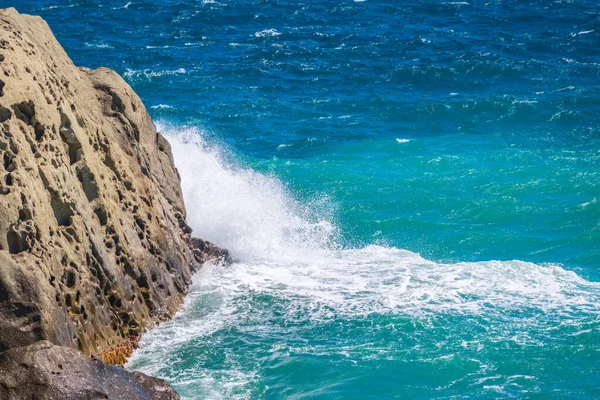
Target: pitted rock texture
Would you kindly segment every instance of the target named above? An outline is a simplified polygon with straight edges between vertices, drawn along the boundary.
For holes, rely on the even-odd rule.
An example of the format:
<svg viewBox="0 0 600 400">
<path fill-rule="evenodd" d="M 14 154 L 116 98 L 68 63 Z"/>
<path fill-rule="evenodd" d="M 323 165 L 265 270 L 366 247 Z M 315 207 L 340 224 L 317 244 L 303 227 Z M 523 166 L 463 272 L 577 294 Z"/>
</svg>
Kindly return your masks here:
<svg viewBox="0 0 600 400">
<path fill-rule="evenodd" d="M 75 67 L 42 18 L 19 14 L 15 9 L 0 10 L 0 351 L 44 340 L 81 350 L 85 354 L 99 353 L 140 332 L 154 322 L 175 313 L 189 285 L 192 269 L 199 264 L 189 243 L 191 230 L 185 223 L 186 213 L 169 144 L 157 131 L 141 100 L 117 73 L 103 68 L 94 71 Z"/>
<path fill-rule="evenodd" d="M 4 400 L 98 400 L 176 400 L 181 398 L 165 381 L 147 376 L 137 372 L 130 373 L 120 368 L 110 366 L 99 360 L 90 360 L 74 349 L 53 345 L 47 341 L 41 341 L 31 345 L 13 349 L 0 353 L 0 398 Z"/>
</svg>

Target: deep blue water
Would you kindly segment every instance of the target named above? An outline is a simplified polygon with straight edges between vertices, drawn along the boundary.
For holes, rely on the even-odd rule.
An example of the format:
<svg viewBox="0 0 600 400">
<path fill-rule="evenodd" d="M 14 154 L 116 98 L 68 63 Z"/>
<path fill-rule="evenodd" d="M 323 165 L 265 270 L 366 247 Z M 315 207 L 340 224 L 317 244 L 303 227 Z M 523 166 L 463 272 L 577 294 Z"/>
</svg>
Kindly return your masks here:
<svg viewBox="0 0 600 400">
<path fill-rule="evenodd" d="M 18 11 L 44 16 L 76 65 L 114 68 L 132 85 L 172 144 L 181 175 L 190 223 L 197 234 L 229 248 L 238 260 L 231 267 L 207 266 L 198 276 L 184 308 L 174 320 L 147 334 L 129 366 L 168 379 L 185 398 L 296 399 L 347 398 L 600 398 L 600 4 L 592 1 L 281 1 L 64 1 L 20 0 Z"/>
</svg>

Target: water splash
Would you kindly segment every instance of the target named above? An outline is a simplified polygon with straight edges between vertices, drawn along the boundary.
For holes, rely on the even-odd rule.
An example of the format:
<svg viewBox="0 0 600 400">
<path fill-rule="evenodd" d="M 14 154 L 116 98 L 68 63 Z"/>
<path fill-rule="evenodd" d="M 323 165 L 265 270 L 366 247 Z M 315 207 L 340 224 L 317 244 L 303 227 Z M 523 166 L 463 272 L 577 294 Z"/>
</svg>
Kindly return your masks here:
<svg viewBox="0 0 600 400">
<path fill-rule="evenodd" d="M 458 312 L 475 314 L 507 309 L 528 308 L 549 311 L 590 313 L 600 311 L 600 284 L 586 281 L 575 273 L 553 265 L 544 266 L 520 261 L 501 261 L 454 263 L 440 263 L 427 260 L 410 251 L 371 245 L 361 249 L 341 249 L 338 244 L 338 231 L 324 211 L 323 198 L 308 204 L 298 202 L 278 179 L 238 165 L 218 147 L 209 145 L 198 127 L 181 129 L 160 123 L 159 128 L 169 139 L 182 180 L 183 194 L 188 211 L 188 221 L 196 234 L 229 249 L 238 262 L 229 268 L 218 272 L 208 284 L 218 286 L 227 293 L 238 295 L 245 293 L 262 293 L 270 296 L 296 299 L 298 309 L 305 303 L 308 318 L 319 318 L 321 309 L 340 315 L 367 315 L 373 313 L 404 313 L 414 315 L 430 313 Z"/>
<path fill-rule="evenodd" d="M 317 198 L 307 204 L 297 202 L 286 187 L 276 178 L 239 166 L 219 148 L 208 144 L 204 139 L 203 133 L 200 129 L 192 127 L 179 130 L 164 124 L 158 124 L 159 129 L 169 139 L 182 181 L 182 189 L 188 212 L 188 222 L 195 234 L 229 249 L 236 258 L 246 261 L 262 259 L 280 260 L 301 257 L 307 252 L 336 247 L 337 230 L 334 225 L 321 216 L 327 213 L 326 198 Z"/>
<path fill-rule="evenodd" d="M 371 377 L 370 363 L 376 362 L 385 381 L 394 378 L 398 360 L 409 362 L 417 377 L 435 367 L 437 371 L 450 370 L 466 362 L 462 379 L 449 380 L 442 374 L 431 377 L 431 385 L 414 389 L 418 393 L 429 393 L 432 398 L 455 390 L 476 392 L 478 396 L 492 397 L 512 391 L 527 393 L 538 378 L 536 366 L 504 376 L 493 372 L 498 353 L 510 348 L 526 355 L 533 351 L 541 358 L 553 356 L 557 349 L 566 348 L 566 357 L 573 352 L 565 343 L 586 342 L 600 330 L 600 286 L 558 266 L 515 261 L 444 263 L 429 261 L 410 251 L 372 245 L 361 248 L 339 248 L 337 230 L 321 200 L 307 204 L 297 201 L 285 185 L 275 178 L 241 166 L 220 147 L 208 144 L 201 129 L 158 124 L 161 131 L 169 139 L 182 181 L 183 194 L 188 212 L 188 221 L 197 235 L 229 248 L 237 261 L 229 266 L 206 264 L 195 279 L 182 311 L 172 320 L 146 334 L 128 367 L 169 380 L 185 398 L 240 399 L 284 396 L 298 386 L 324 396 L 329 389 L 356 390 L 352 383 L 359 370 Z M 317 368 L 324 359 L 332 370 L 343 367 L 347 377 L 302 376 L 303 368 Z M 383 397 L 390 394 L 381 388 Z M 365 386 L 369 393 L 375 389 Z"/>
</svg>

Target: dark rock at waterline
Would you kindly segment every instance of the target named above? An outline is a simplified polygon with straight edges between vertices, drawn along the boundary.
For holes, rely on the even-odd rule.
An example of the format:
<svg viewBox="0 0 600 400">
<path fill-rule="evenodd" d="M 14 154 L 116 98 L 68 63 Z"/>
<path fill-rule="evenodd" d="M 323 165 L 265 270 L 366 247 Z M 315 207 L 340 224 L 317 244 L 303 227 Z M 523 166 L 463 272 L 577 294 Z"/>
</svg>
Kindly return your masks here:
<svg viewBox="0 0 600 400">
<path fill-rule="evenodd" d="M 94 400 L 98 399 L 121 400 L 170 400 L 181 399 L 177 394 L 165 381 L 136 372 L 129 372 L 118 367 L 110 366 L 97 359 L 89 359 L 77 350 L 62 346 L 56 346 L 47 341 L 41 341 L 29 346 L 10 349 L 0 354 L 0 400 L 39 400 L 43 399 L 54 400 Z"/>
<path fill-rule="evenodd" d="M 201 264 L 211 261 L 212 262 L 220 262 L 227 263 L 231 262 L 231 258 L 229 253 L 227 249 L 223 249 L 212 243 L 208 241 L 198 238 L 192 237 L 190 243 L 194 253 L 194 257 L 197 262 Z"/>
</svg>

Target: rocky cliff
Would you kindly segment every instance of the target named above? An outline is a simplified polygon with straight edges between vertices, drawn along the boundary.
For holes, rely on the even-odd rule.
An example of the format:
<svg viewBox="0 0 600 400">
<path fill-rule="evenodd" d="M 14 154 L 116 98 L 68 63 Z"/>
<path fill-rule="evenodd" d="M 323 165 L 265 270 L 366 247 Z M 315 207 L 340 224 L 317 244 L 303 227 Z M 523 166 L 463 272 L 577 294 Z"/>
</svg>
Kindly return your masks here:
<svg viewBox="0 0 600 400">
<path fill-rule="evenodd" d="M 118 74 L 108 69 L 91 70 L 75 67 L 42 18 L 19 14 L 14 8 L 0 11 L 0 352 L 43 340 L 81 350 L 86 355 L 97 354 L 113 348 L 155 322 L 174 313 L 182 301 L 194 268 L 206 258 L 202 250 L 194 250 L 190 244 L 191 231 L 185 223 L 186 213 L 169 144 L 157 131 L 141 100 Z"/>
</svg>

